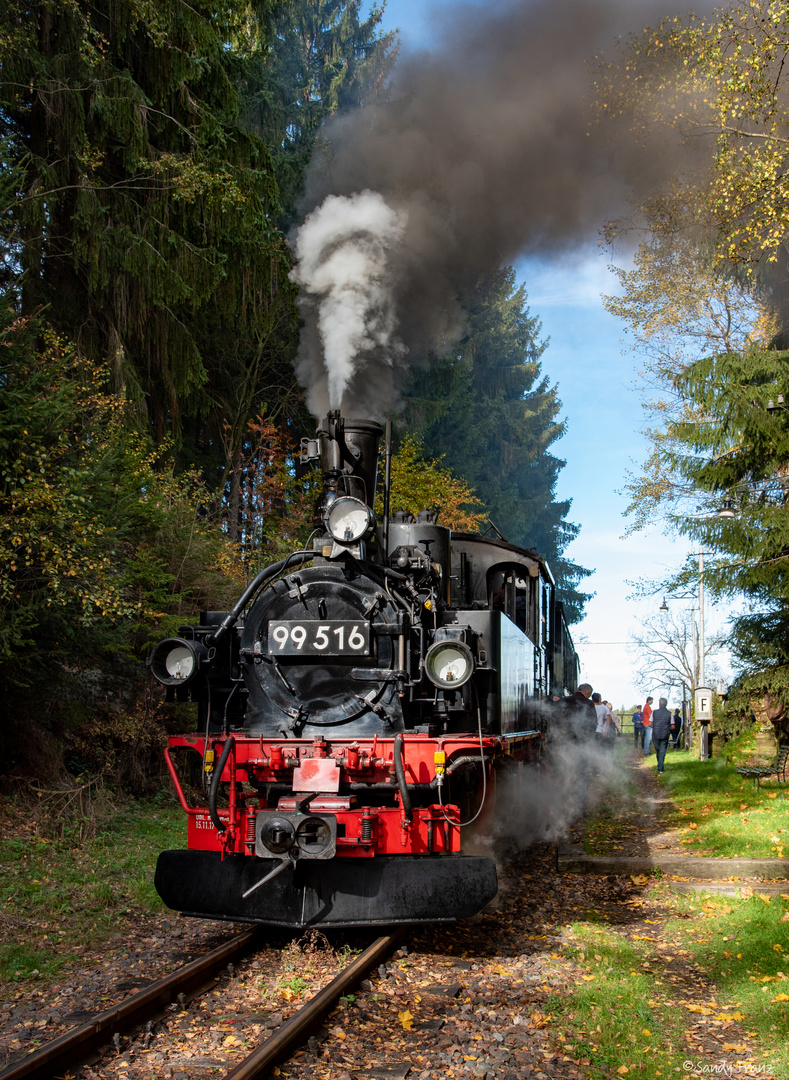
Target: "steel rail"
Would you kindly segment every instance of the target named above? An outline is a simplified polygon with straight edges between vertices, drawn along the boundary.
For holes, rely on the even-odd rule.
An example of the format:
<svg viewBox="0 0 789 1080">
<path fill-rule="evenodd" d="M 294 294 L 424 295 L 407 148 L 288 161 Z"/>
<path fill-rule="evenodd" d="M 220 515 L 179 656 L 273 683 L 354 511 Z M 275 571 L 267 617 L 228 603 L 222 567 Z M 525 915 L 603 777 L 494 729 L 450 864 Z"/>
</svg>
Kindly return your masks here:
<svg viewBox="0 0 789 1080">
<path fill-rule="evenodd" d="M 278 1061 L 284 1059 L 303 1041 L 305 1036 L 329 1011 L 337 999 L 360 982 L 368 971 L 382 961 L 399 945 L 406 933 L 406 927 L 400 927 L 390 934 L 380 937 L 298 1011 L 246 1058 L 225 1075 L 223 1080 L 258 1080 Z"/>
<path fill-rule="evenodd" d="M 213 951 L 154 982 L 119 1005 L 99 1014 L 90 1021 L 70 1031 L 0 1071 L 0 1080 L 22 1080 L 26 1078 L 50 1080 L 69 1067 L 84 1060 L 94 1048 L 110 1040 L 115 1033 L 128 1030 L 145 1022 L 160 1009 L 170 1004 L 180 993 L 187 994 L 204 986 L 215 972 L 230 963 L 240 959 L 252 951 L 259 940 L 259 930 L 254 930 L 236 936 Z"/>
</svg>

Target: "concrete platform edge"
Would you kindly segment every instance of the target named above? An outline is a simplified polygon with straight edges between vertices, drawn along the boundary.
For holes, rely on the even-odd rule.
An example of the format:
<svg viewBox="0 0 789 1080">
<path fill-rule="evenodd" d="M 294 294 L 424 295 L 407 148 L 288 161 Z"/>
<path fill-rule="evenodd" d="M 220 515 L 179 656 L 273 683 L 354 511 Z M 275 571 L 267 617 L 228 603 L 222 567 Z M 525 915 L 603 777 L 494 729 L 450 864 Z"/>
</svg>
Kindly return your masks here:
<svg viewBox="0 0 789 1080">
<path fill-rule="evenodd" d="M 649 874 L 658 869 L 664 874 L 700 880 L 723 881 L 734 878 L 750 878 L 760 880 L 789 880 L 789 859 L 767 858 L 756 859 L 738 858 L 727 859 L 669 855 L 661 856 L 613 857 L 587 856 L 579 845 L 559 846 L 557 858 L 557 869 L 564 873 L 611 875 Z"/>
</svg>

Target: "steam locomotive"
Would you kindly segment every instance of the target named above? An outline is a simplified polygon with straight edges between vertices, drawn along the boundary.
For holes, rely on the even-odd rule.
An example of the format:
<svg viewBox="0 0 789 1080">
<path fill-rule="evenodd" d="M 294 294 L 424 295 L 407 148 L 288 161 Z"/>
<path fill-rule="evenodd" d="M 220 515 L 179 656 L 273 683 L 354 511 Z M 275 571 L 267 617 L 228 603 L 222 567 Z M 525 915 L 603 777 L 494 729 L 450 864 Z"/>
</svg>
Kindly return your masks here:
<svg viewBox="0 0 789 1080">
<path fill-rule="evenodd" d="M 301 446 L 302 462 L 320 462 L 324 487 L 316 509 L 317 530 L 312 545 L 262 570 L 229 612 L 203 612 L 199 625 L 182 628 L 154 648 L 147 663 L 171 699 L 197 702 L 197 731 L 171 737 L 164 756 L 188 824 L 188 848 L 159 854 L 155 885 L 166 905 L 190 915 L 299 928 L 451 920 L 476 913 L 497 894 L 497 877 L 491 858 L 462 852 L 465 827 L 491 828 L 497 785 L 503 775 L 529 783 L 529 766 L 539 767 L 547 733 L 541 701 L 576 689 L 578 663 L 549 568 L 539 556 L 497 538 L 454 532 L 438 524 L 434 511 L 390 513 L 391 427 L 386 427 L 383 516 L 378 526 L 373 511 L 383 428 L 373 421 L 345 419 L 334 411 Z M 190 759 L 199 771 L 204 805 L 191 805 L 186 793 Z"/>
</svg>

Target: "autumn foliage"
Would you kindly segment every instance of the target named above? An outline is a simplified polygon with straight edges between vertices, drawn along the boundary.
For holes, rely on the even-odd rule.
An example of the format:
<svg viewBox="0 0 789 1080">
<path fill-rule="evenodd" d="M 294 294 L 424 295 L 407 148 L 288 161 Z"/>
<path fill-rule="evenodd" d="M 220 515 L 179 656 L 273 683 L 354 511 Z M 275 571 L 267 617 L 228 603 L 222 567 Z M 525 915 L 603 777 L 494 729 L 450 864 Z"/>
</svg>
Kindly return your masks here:
<svg viewBox="0 0 789 1080">
<path fill-rule="evenodd" d="M 476 532 L 486 517 L 482 504 L 468 483 L 441 465 L 442 458 L 434 459 L 427 457 L 419 443 L 410 436 L 405 436 L 392 461 L 392 483 L 391 510 L 403 510 L 413 515 L 426 508 L 436 508 L 439 523 L 456 531 Z M 379 517 L 382 510 L 382 495 L 379 488 L 378 507 Z"/>
<path fill-rule="evenodd" d="M 174 474 L 166 444 L 155 448 L 140 432 L 130 429 L 124 400 L 107 390 L 107 371 L 88 363 L 75 349 L 47 331 L 38 335 L 29 320 L 8 318 L 0 334 L 0 668 L 13 680 L 23 679 L 42 649 L 52 658 L 86 646 L 99 651 L 143 643 L 163 620 L 199 604 L 211 591 L 228 592 L 228 570 L 238 586 L 242 580 L 222 536 L 204 517 L 205 490 L 195 473 Z"/>
</svg>

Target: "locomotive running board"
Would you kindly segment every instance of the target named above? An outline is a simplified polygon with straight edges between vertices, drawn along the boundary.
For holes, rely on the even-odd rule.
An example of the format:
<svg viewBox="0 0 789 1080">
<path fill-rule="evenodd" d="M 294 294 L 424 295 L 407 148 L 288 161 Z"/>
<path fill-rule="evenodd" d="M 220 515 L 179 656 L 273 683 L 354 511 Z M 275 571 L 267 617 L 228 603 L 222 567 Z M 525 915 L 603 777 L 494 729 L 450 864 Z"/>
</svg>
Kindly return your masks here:
<svg viewBox="0 0 789 1080">
<path fill-rule="evenodd" d="M 281 874 L 244 899 L 243 894 L 278 864 L 278 860 L 226 855 L 222 861 L 219 852 L 172 850 L 160 853 L 155 874 L 155 887 L 166 905 L 187 915 L 295 928 L 318 926 L 344 927 L 404 923 L 446 922 L 476 914 L 497 894 L 497 876 L 493 860 L 475 856 L 380 856 L 370 859 L 301 860 L 292 873 Z"/>
</svg>

